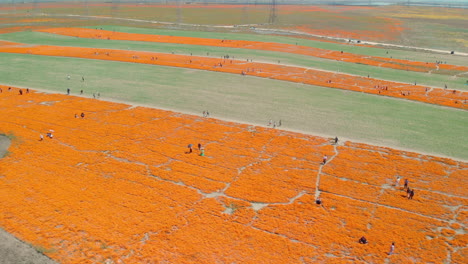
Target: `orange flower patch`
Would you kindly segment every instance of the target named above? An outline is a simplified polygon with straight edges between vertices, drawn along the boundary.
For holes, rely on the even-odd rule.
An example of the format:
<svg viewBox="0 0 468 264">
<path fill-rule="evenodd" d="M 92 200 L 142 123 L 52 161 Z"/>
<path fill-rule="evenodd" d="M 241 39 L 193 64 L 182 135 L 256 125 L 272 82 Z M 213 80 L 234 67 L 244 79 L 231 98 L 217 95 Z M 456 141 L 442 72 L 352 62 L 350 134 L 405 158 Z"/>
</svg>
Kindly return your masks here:
<svg viewBox="0 0 468 264">
<path fill-rule="evenodd" d="M 133 51 L 87 48 L 65 47 L 38 45 L 34 46 L 24 46 L 8 42 L 0 47 L 0 52 L 19 53 L 52 56 L 59 56 L 83 58 L 107 60 L 140 63 L 214 71 L 237 74 L 249 75 L 321 86 L 395 97 L 464 109 L 468 109 L 468 104 L 466 100 L 468 92 L 462 91 L 450 91 L 438 88 L 429 88 L 419 85 L 411 85 L 407 84 L 349 75 L 296 67 L 263 63 L 247 62 L 243 61 L 169 54 Z"/>
<path fill-rule="evenodd" d="M 427 72 L 432 71 L 436 74 L 438 68 L 436 63 L 430 63 L 388 58 L 355 54 L 351 53 L 336 51 L 332 51 L 316 48 L 288 44 L 264 42 L 236 40 L 227 40 L 172 36 L 129 33 L 117 32 L 102 30 L 82 28 L 51 28 L 37 31 L 43 32 L 83 38 L 109 39 L 116 40 L 145 41 L 154 42 L 173 43 L 194 45 L 213 46 L 274 51 L 292 53 L 348 62 L 364 64 L 380 67 L 422 72 Z M 443 65 L 442 69 L 448 69 L 462 73 L 468 71 L 468 67 L 451 65 Z M 388 32 L 400 32 L 396 30 L 385 30 L 383 34 L 388 34 Z M 318 32 L 322 35 L 331 35 L 326 32 Z"/>
<path fill-rule="evenodd" d="M 48 249 L 46 254 L 60 263 L 118 262 L 139 263 L 156 263 L 163 260 L 172 263 L 263 263 L 266 259 L 270 263 L 382 263 L 389 259 L 394 262 L 407 263 L 445 262 L 449 255 L 452 263 L 464 263 L 467 245 L 466 226 L 468 222 L 466 187 L 468 164 L 450 159 L 349 142 L 332 145 L 324 138 L 165 111 L 58 94 L 49 94 L 32 91 L 19 96 L 18 89 L 0 86 L 0 133 L 14 135 L 8 155 L 0 160 L 0 226 L 25 242 Z M 405 178 L 416 191 L 414 199 L 407 199 L 401 187 Z M 391 241 L 396 243 L 395 255 L 387 256 Z M 198 142 L 205 148 L 205 156 L 199 156 Z M 357 243 L 362 235 L 370 242 L 366 245 Z M 320 163 L 323 155 L 329 155 L 326 165 Z M 85 118 L 75 118 L 74 113 L 86 113 Z M 400 186 L 393 186 L 397 176 L 401 176 Z M 193 152 L 188 154 L 188 144 L 193 144 Z M 315 204 L 316 196 L 321 198 L 322 205 Z M 39 136 L 52 132 L 53 138 Z"/>
</svg>

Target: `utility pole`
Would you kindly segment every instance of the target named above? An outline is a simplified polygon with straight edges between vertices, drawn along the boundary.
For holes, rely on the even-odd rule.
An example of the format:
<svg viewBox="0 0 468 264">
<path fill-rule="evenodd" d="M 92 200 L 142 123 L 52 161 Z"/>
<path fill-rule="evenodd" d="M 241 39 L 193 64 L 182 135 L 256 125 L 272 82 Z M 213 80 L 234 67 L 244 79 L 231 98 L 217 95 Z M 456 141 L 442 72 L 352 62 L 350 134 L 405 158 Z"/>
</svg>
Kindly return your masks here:
<svg viewBox="0 0 468 264">
<path fill-rule="evenodd" d="M 181 7 L 181 3 L 180 1 L 182 0 L 177 0 L 177 9 L 176 13 L 177 17 L 177 22 L 179 25 L 182 21 L 182 14 Z"/>
<path fill-rule="evenodd" d="M 277 16 L 276 11 L 276 0 L 272 0 L 270 6 L 270 11 L 269 22 L 270 24 L 274 24 L 276 20 Z"/>
</svg>

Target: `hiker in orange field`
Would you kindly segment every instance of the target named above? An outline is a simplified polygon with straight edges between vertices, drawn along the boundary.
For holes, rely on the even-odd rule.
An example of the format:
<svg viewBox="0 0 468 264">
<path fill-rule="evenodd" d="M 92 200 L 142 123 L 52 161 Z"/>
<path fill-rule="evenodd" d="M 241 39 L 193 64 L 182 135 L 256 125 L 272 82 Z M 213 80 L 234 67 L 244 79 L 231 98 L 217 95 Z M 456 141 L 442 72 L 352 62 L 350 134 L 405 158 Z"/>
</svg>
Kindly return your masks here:
<svg viewBox="0 0 468 264">
<path fill-rule="evenodd" d="M 327 155 L 324 155 L 322 164 L 325 165 L 327 161 L 328 158 Z"/>
<path fill-rule="evenodd" d="M 413 199 L 414 193 L 414 189 L 412 189 L 409 194 L 408 200 L 409 199 Z"/>
<path fill-rule="evenodd" d="M 202 156 L 205 156 L 204 149 L 204 147 L 201 147 L 200 150 L 200 154 L 198 155 Z"/>
<path fill-rule="evenodd" d="M 401 179 L 399 175 L 396 179 L 395 184 L 396 187 L 400 186 L 399 185 L 400 179 Z"/>
<path fill-rule="evenodd" d="M 189 149 L 188 153 L 192 153 L 193 149 L 192 150 L 193 145 L 192 144 L 188 144 L 188 149 Z"/>
<path fill-rule="evenodd" d="M 202 146 L 201 143 L 198 143 L 198 148 L 200 151 Z"/>
<path fill-rule="evenodd" d="M 367 239 L 363 236 L 359 239 L 359 243 L 362 244 L 367 244 L 368 243 Z"/>
<path fill-rule="evenodd" d="M 405 179 L 404 184 L 404 189 L 407 189 L 408 188 L 409 180 L 407 179 Z"/>
<path fill-rule="evenodd" d="M 80 118 L 84 118 L 85 116 L 86 115 L 82 112 L 80 116 L 82 117 Z"/>
<path fill-rule="evenodd" d="M 395 247 L 395 242 L 392 242 L 392 244 L 388 253 L 388 255 L 390 255 L 394 253 Z"/>
<path fill-rule="evenodd" d="M 322 203 L 321 199 L 319 198 L 321 197 L 318 197 L 315 202 L 317 205 L 321 205 Z"/>
</svg>

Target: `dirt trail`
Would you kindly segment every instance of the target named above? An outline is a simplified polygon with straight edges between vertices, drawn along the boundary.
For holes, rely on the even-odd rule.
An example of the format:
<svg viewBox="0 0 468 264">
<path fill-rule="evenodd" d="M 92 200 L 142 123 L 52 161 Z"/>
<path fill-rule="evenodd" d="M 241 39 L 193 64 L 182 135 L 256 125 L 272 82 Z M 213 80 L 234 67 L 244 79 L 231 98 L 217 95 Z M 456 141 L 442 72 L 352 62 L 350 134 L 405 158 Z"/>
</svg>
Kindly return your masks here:
<svg viewBox="0 0 468 264">
<path fill-rule="evenodd" d="M 259 50 L 265 50 L 298 54 L 322 58 L 369 65 L 388 68 L 422 72 L 430 72 L 437 73 L 438 70 L 447 70 L 459 72 L 464 72 L 468 71 L 468 67 L 445 64 L 440 64 L 405 60 L 355 54 L 346 52 L 334 51 L 317 48 L 288 44 L 238 40 L 220 39 L 211 39 L 191 37 L 184 37 L 160 35 L 154 35 L 131 33 L 116 32 L 104 30 L 81 28 L 51 28 L 36 31 L 85 38 L 140 41 L 171 43 L 210 46 L 237 48 Z"/>
<path fill-rule="evenodd" d="M 18 43 L 16 47 L 10 42 L 0 47 L 0 52 L 30 54 L 38 55 L 71 57 L 139 63 L 196 69 L 246 75 L 287 81 L 367 93 L 384 96 L 388 96 L 463 109 L 468 109 L 468 92 L 463 91 L 447 90 L 418 85 L 395 82 L 324 71 L 314 69 L 256 62 L 182 55 L 136 51 L 105 49 L 71 47 L 40 45 L 28 46 Z"/>
</svg>

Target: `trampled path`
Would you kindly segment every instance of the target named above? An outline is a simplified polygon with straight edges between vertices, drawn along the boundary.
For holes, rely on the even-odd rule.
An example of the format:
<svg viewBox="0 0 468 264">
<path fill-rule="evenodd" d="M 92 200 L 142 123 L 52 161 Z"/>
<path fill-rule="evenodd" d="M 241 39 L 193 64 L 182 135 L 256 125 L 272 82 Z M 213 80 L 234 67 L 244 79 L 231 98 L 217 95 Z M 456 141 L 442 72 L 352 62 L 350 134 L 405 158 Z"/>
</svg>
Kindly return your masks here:
<svg viewBox="0 0 468 264">
<path fill-rule="evenodd" d="M 69 57 L 116 61 L 149 64 L 205 70 L 267 78 L 307 84 L 348 90 L 423 102 L 463 109 L 468 109 L 468 92 L 423 86 L 415 84 L 402 83 L 344 74 L 335 72 L 322 71 L 314 69 L 257 62 L 183 55 L 137 51 L 56 46 L 40 45 L 30 45 L 8 42 L 0 42 L 0 52 Z"/>
<path fill-rule="evenodd" d="M 0 94 L 0 133 L 13 133 L 16 138 L 9 149 L 10 155 L 0 160 L 0 224 L 9 232 L 33 245 L 48 249 L 47 255 L 62 263 L 120 261 L 131 263 L 157 262 L 180 263 L 261 263 L 268 259 L 269 263 L 323 263 L 332 260 L 360 263 L 383 263 L 387 261 L 402 263 L 466 263 L 467 186 L 468 164 L 460 161 L 370 145 L 339 141 L 339 145 L 333 145 L 330 139 L 147 108 L 64 95 L 32 92 L 22 95 L 14 88 Z M 416 190 L 415 198 L 409 201 L 401 187 L 393 186 L 397 176 L 410 179 L 410 187 Z M 201 143 L 205 148 L 205 156 L 199 156 L 196 148 L 192 154 L 186 154 L 188 143 Z M 389 257 L 386 253 L 391 242 L 396 242 L 396 254 Z M 51 130 L 55 136 L 39 142 L 39 136 Z M 366 246 L 356 242 L 363 235 L 371 242 Z M 316 192 L 322 197 L 323 207 L 315 204 Z M 74 113 L 86 112 L 85 118 L 75 118 Z M 323 154 L 329 156 L 328 163 L 321 165 Z"/>
</svg>

